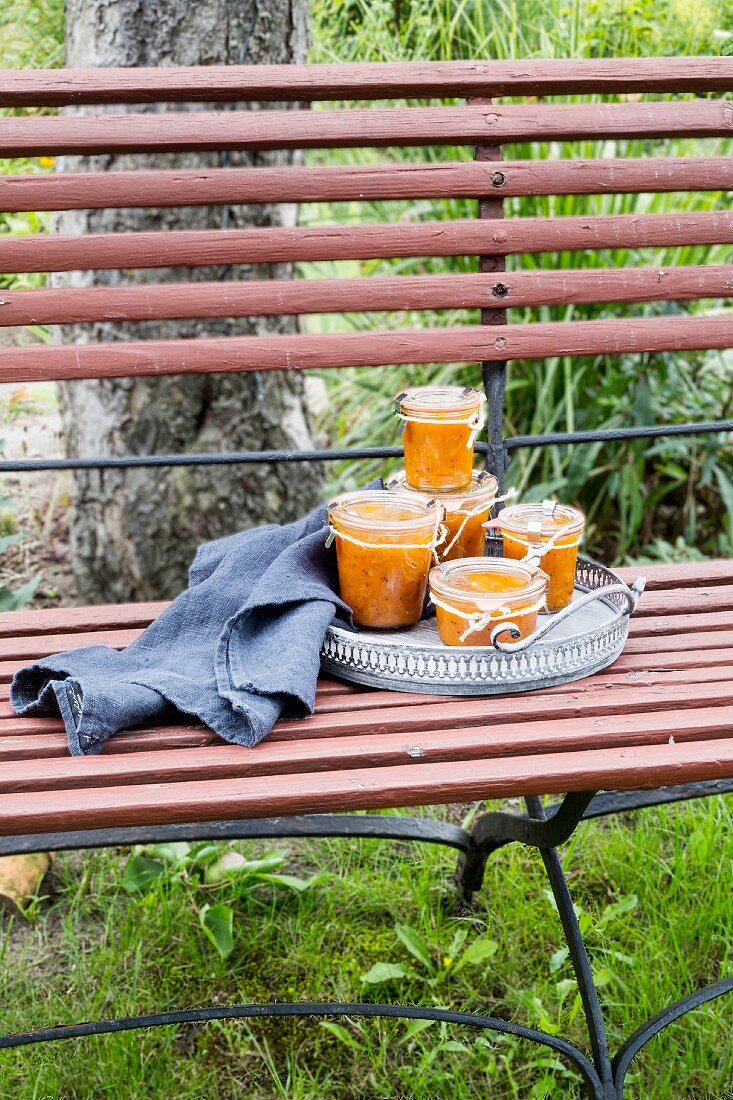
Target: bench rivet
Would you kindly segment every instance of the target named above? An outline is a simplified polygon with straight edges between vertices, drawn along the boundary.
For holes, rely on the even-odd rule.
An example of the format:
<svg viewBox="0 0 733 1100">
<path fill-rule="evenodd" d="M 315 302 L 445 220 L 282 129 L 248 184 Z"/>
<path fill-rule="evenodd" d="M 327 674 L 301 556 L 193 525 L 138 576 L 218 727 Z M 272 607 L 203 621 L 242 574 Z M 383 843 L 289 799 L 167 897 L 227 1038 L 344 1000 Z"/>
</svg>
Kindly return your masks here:
<svg viewBox="0 0 733 1100">
<path fill-rule="evenodd" d="M 506 181 L 506 175 L 501 171 L 494 171 L 491 176 L 491 182 L 493 186 L 498 187 L 502 186 Z"/>
<path fill-rule="evenodd" d="M 492 288 L 491 294 L 496 297 L 502 298 L 508 295 L 509 291 L 509 287 L 505 284 L 501 282 L 497 282 Z"/>
</svg>

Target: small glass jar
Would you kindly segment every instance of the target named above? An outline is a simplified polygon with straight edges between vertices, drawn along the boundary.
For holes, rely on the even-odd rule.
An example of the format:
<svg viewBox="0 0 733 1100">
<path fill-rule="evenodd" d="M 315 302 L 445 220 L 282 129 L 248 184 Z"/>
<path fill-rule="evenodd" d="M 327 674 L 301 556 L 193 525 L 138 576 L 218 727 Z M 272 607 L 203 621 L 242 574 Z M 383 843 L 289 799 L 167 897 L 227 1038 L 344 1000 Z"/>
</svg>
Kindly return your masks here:
<svg viewBox="0 0 733 1100">
<path fill-rule="evenodd" d="M 359 627 L 392 628 L 407 626 L 418 621 L 424 608 L 428 577 L 442 517 L 442 509 L 436 502 L 412 499 L 384 490 L 369 490 L 344 494 L 329 506 L 329 519 L 335 538 L 341 599 L 352 609 L 354 621 Z"/>
<path fill-rule="evenodd" d="M 471 483 L 476 436 L 483 423 L 483 394 L 472 388 L 426 386 L 412 389 L 399 395 L 396 399 L 397 413 L 404 422 L 403 444 L 406 480 L 412 488 L 433 492 L 467 488 Z"/>
<path fill-rule="evenodd" d="M 437 548 L 438 561 L 447 561 L 459 558 L 480 556 L 484 553 L 486 533 L 483 525 L 488 521 L 490 509 L 498 493 L 498 482 L 495 476 L 485 471 L 473 471 L 471 484 L 465 489 L 439 492 L 434 494 L 413 490 L 408 486 L 405 470 L 400 470 L 385 483 L 387 489 L 424 500 L 435 499 L 444 509 L 443 523 L 446 530 L 445 536 Z"/>
<path fill-rule="evenodd" d="M 551 501 L 540 503 L 517 504 L 504 508 L 498 517 L 497 526 L 503 536 L 504 557 L 521 560 L 535 550 L 543 571 L 549 578 L 547 608 L 550 613 L 559 612 L 572 601 L 578 549 L 584 530 L 585 516 L 580 510 Z M 551 549 L 545 549 L 551 541 Z"/>
<path fill-rule="evenodd" d="M 516 639 L 508 635 L 504 640 L 515 641 L 528 637 L 536 628 L 539 611 L 544 607 L 547 578 L 541 570 L 500 558 L 475 557 L 451 561 L 432 568 L 429 579 L 431 599 L 435 606 L 438 631 L 443 644 L 450 646 L 490 646 L 492 632 L 499 623 L 511 622 L 519 629 Z"/>
</svg>

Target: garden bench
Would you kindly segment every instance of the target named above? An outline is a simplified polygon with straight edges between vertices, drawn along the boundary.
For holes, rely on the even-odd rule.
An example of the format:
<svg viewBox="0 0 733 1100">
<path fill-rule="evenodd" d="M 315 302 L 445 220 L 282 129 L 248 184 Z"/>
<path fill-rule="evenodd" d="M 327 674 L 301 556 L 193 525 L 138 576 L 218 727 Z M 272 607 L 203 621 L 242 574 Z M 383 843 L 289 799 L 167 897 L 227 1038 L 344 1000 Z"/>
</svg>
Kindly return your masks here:
<svg viewBox="0 0 733 1100">
<path fill-rule="evenodd" d="M 27 272 L 384 257 L 473 255 L 477 274 L 7 291 L 1 294 L 0 325 L 455 307 L 482 308 L 481 324 L 434 329 L 0 348 L 0 382 L 406 363 L 467 361 L 481 362 L 490 409 L 488 437 L 478 448 L 501 480 L 509 453 L 520 447 L 732 430 L 732 421 L 503 438 L 505 363 L 513 359 L 733 347 L 733 313 L 524 324 L 505 323 L 511 306 L 731 297 L 732 266 L 505 271 L 505 256 L 527 253 L 733 242 L 731 209 L 675 214 L 500 219 L 506 196 L 731 189 L 733 158 L 718 156 L 502 160 L 502 145 L 585 138 L 731 135 L 733 102 L 718 97 L 646 102 L 638 93 L 733 92 L 733 58 L 592 61 L 13 72 L 0 74 L 0 107 L 30 108 L 119 103 L 465 99 L 461 105 L 144 114 L 0 117 L 0 155 L 444 144 L 475 146 L 475 157 L 453 162 L 169 170 L 0 177 L 0 211 L 126 206 L 475 197 L 478 219 L 360 226 L 283 228 L 0 238 L 0 272 Z M 652 565 L 625 651 L 615 665 L 587 680 L 517 697 L 463 698 L 382 692 L 322 679 L 313 718 L 283 722 L 254 750 L 223 744 L 206 728 L 189 722 L 117 735 L 98 757 L 71 758 L 59 719 L 14 717 L 7 696 L 12 673 L 33 658 L 93 642 L 123 648 L 162 610 L 162 603 L 19 611 L 0 616 L 0 854 L 206 837 L 373 836 L 437 842 L 459 850 L 459 884 L 467 897 L 480 886 L 486 857 L 515 839 L 539 847 L 560 912 L 589 1027 L 590 1055 L 552 1035 L 484 1016 L 403 1006 L 320 1004 L 211 1007 L 63 1027 L 1 1037 L 0 1047 L 191 1020 L 269 1015 L 391 1015 L 445 1020 L 524 1036 L 570 1059 L 594 1098 L 622 1097 L 628 1064 L 644 1043 L 674 1019 L 733 988 L 730 977 L 661 1010 L 611 1058 L 595 986 L 556 849 L 584 818 L 733 789 L 733 561 Z M 4 461 L 0 471 L 334 458 L 347 452 L 316 451 Z M 470 832 L 438 819 L 350 812 L 506 797 L 525 797 L 527 815 L 493 812 L 477 817 Z M 555 96 L 620 95 L 616 102 L 553 102 Z M 497 104 L 504 97 L 532 97 L 529 101 Z M 538 796 L 563 795 L 549 807 Z M 395 457 L 396 447 L 368 452 Z"/>
</svg>

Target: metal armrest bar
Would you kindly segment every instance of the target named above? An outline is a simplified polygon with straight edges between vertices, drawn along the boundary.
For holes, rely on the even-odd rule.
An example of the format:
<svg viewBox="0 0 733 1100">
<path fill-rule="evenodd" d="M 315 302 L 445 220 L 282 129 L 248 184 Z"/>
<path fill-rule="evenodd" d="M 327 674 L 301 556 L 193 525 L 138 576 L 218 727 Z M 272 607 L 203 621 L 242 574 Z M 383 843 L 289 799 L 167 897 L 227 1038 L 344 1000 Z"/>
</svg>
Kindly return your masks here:
<svg viewBox="0 0 733 1100">
<path fill-rule="evenodd" d="M 18 459 L 0 461 L 0 473 L 52 470 L 104 469 L 173 466 L 194 466 L 313 461 L 331 461 L 393 457 L 402 457 L 402 448 L 397 446 L 291 451 L 274 450 L 189 454 L 129 455 L 92 458 Z M 733 431 L 733 419 L 717 421 L 623 428 L 601 429 L 594 431 L 556 433 L 511 437 L 504 440 L 503 446 L 507 451 L 551 445 L 571 445 L 592 442 L 610 442 L 634 439 L 713 434 Z M 489 444 L 477 441 L 475 451 L 485 455 L 490 453 Z"/>
</svg>

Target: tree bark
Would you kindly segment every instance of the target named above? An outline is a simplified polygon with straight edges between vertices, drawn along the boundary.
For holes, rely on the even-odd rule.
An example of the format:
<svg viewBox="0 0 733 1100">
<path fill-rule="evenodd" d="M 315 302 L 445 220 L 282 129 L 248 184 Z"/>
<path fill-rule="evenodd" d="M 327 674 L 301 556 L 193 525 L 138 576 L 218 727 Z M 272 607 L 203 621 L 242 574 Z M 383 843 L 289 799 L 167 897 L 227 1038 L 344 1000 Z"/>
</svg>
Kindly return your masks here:
<svg viewBox="0 0 733 1100">
<path fill-rule="evenodd" d="M 185 585 L 187 567 L 199 543 L 249 525 L 292 519 L 318 500 L 322 471 L 304 464 L 296 466 L 245 466 L 117 471 L 85 471 L 76 474 L 72 524 L 72 548 L 78 595 L 84 601 L 99 602 L 172 597 Z M 67 451 L 72 456 L 312 447 L 304 380 L 295 372 L 272 375 L 221 375 L 70 382 L 59 386 Z M 67 0 L 66 64 L 71 67 L 233 63 L 300 62 L 306 60 L 308 0 L 157 0 Z M 221 207 L 64 212 L 56 221 L 61 233 L 76 233 L 218 227 L 281 224 L 294 224 L 297 212 L 294 206 Z M 284 317 L 66 326 L 59 339 L 70 342 L 295 331 L 296 319 Z M 90 272 L 55 277 L 65 285 L 102 284 L 288 276 L 289 268 L 275 265 L 118 272 Z M 150 167 L 216 166 L 218 154 L 64 157 L 60 169 L 93 171 Z M 294 154 L 280 151 L 258 154 L 230 153 L 228 164 L 280 165 L 292 161 Z M 112 112 L 167 109 L 159 105 L 106 108 Z M 99 114 L 105 107 L 84 109 Z"/>
</svg>

